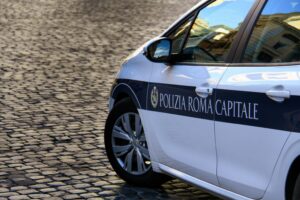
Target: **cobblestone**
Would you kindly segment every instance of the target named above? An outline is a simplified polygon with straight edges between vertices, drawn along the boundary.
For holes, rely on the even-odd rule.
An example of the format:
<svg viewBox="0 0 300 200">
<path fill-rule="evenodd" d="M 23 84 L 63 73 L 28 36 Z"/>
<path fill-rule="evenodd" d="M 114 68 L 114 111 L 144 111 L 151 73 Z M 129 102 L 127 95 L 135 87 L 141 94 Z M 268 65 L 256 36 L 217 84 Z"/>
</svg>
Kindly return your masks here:
<svg viewBox="0 0 300 200">
<path fill-rule="evenodd" d="M 111 85 L 122 61 L 128 54 L 148 40 L 157 35 L 189 8 L 195 4 L 198 0 L 117 0 L 0 0 L 0 146 L 0 199 L 74 199 L 150 199 L 217 199 L 199 189 L 176 180 L 171 181 L 156 189 L 133 187 L 120 180 L 113 171 L 106 157 L 103 141 L 103 133 L 104 125 L 107 115 L 107 102 Z"/>
</svg>

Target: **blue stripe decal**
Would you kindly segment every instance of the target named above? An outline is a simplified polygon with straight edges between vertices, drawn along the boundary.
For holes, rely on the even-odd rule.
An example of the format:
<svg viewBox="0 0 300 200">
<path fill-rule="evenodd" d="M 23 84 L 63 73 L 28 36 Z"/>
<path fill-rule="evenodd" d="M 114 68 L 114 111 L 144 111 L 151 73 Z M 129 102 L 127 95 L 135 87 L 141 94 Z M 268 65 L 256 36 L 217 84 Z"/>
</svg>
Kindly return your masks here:
<svg viewBox="0 0 300 200">
<path fill-rule="evenodd" d="M 146 82 L 138 81 L 123 79 L 118 79 L 116 82 L 116 86 L 119 86 L 119 84 L 123 84 L 127 85 L 133 90 L 134 94 L 136 97 L 138 102 L 135 102 L 137 107 L 139 108 L 146 109 L 146 105 L 147 99 L 146 97 L 147 93 L 148 83 Z M 116 95 L 120 92 L 122 92 L 126 93 L 131 96 L 132 95 L 127 93 L 131 93 L 127 90 L 129 88 L 127 87 L 120 87 L 120 90 L 122 91 L 115 91 L 115 94 L 112 95 Z M 136 101 L 135 97 L 132 97 L 133 101 Z"/>
<path fill-rule="evenodd" d="M 300 97 L 294 96 L 282 103 L 278 103 L 268 98 L 265 94 L 261 93 L 226 90 L 215 89 L 212 95 L 207 98 L 202 98 L 197 95 L 195 91 L 195 87 L 174 85 L 157 83 L 150 83 L 138 81 L 126 80 L 118 80 L 119 84 L 126 82 L 134 91 L 141 105 L 142 109 L 172 114 L 192 117 L 223 122 L 239 124 L 273 129 L 300 132 Z"/>
<path fill-rule="evenodd" d="M 213 96 L 209 96 L 207 99 L 203 99 L 196 95 L 195 91 L 195 87 L 190 87 L 174 85 L 159 84 L 153 83 L 149 83 L 148 99 L 147 104 L 148 102 L 148 110 L 167 113 L 192 117 L 205 119 L 212 120 L 214 119 L 213 102 Z"/>
</svg>

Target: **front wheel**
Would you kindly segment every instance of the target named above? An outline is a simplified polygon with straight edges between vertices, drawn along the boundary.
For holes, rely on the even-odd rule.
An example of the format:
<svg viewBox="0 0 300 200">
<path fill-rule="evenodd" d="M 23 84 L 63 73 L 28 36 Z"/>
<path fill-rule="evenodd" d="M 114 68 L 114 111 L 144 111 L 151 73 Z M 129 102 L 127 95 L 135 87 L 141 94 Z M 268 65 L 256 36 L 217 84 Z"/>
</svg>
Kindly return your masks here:
<svg viewBox="0 0 300 200">
<path fill-rule="evenodd" d="M 141 120 L 136 108 L 129 98 L 122 100 L 116 104 L 110 113 L 106 122 L 105 131 L 105 145 L 108 158 L 113 168 L 120 177 L 129 183 L 140 186 L 148 186 L 152 187 L 160 185 L 170 179 L 166 175 L 155 173 L 152 169 L 150 156 L 146 139 Z"/>
<path fill-rule="evenodd" d="M 300 174 L 299 174 L 296 180 L 293 191 L 292 195 L 292 199 L 290 200 L 299 200 L 300 198 Z"/>
</svg>

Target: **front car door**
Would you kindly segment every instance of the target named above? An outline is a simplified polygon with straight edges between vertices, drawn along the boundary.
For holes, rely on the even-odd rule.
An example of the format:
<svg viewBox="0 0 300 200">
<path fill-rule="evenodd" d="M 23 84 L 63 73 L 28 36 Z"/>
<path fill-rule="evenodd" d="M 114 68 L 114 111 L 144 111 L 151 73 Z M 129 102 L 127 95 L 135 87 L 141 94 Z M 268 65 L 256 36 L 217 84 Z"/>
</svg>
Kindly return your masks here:
<svg viewBox="0 0 300 200">
<path fill-rule="evenodd" d="M 144 118 L 147 123 L 144 125 L 146 134 L 152 135 L 146 139 L 152 152 L 151 156 L 152 160 L 170 168 L 174 169 L 212 184 L 218 185 L 216 174 L 216 168 L 217 164 L 214 127 L 214 91 L 227 68 L 227 63 L 230 52 L 241 25 L 254 4 L 255 0 L 234 1 L 230 0 L 217 0 L 208 2 L 200 8 L 200 12 L 196 12 L 185 20 L 177 29 L 167 35 L 173 42 L 173 55 L 178 59 L 175 65 L 170 66 L 165 64 L 153 63 L 153 71 L 148 89 L 147 106 L 147 111 L 141 111 Z M 239 16 L 236 15 L 236 8 L 239 7 Z"/>
<path fill-rule="evenodd" d="M 229 66 L 216 90 L 216 139 L 218 159 L 218 167 L 217 172 L 221 187 L 253 199 L 262 198 L 268 186 L 281 151 L 291 132 L 294 128 L 299 118 L 300 73 L 300 0 L 269 0 L 261 2 L 262 13 L 254 17 L 253 24 L 249 23 L 249 28 L 254 26 L 253 31 L 245 34 L 244 38 L 251 38 L 247 41 L 241 41 L 239 49 L 245 49 L 237 54 L 236 61 L 240 63 Z"/>
</svg>

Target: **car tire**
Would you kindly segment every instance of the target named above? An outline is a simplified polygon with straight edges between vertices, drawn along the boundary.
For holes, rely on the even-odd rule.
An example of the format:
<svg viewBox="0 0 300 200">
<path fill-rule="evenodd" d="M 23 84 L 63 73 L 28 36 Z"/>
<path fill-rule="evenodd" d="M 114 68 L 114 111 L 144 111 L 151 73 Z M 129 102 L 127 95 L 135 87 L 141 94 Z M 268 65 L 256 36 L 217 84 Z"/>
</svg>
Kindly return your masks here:
<svg viewBox="0 0 300 200">
<path fill-rule="evenodd" d="M 293 191 L 291 200 L 299 200 L 300 198 L 300 174 L 299 174 L 296 180 Z"/>
<path fill-rule="evenodd" d="M 156 187 L 171 179 L 168 176 L 154 172 L 151 165 L 150 157 L 146 140 L 140 118 L 137 109 L 129 97 L 118 102 L 111 111 L 107 119 L 105 129 L 105 137 L 104 135 L 106 152 L 111 165 L 119 177 L 120 177 L 128 183 L 139 186 Z"/>
</svg>

